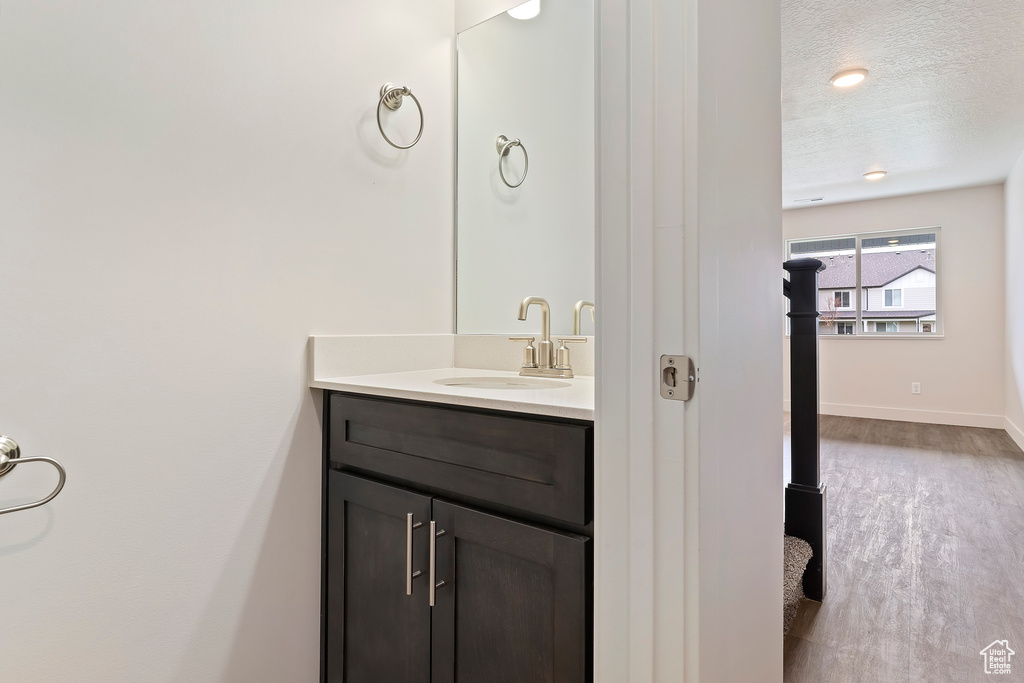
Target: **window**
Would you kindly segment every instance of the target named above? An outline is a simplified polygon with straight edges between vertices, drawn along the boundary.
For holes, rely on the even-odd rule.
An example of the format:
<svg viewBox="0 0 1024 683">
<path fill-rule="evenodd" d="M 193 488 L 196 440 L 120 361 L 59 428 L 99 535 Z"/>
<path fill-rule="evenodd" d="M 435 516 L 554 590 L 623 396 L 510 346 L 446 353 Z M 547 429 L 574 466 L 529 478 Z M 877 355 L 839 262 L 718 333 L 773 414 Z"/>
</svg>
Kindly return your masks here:
<svg viewBox="0 0 1024 683">
<path fill-rule="evenodd" d="M 913 230 L 816 237 L 787 241 L 787 259 L 815 258 L 826 267 L 818 274 L 820 326 L 821 336 L 892 335 L 908 336 L 942 334 L 939 255 L 940 227 Z M 898 319 L 892 319 L 894 309 L 898 310 Z"/>
</svg>

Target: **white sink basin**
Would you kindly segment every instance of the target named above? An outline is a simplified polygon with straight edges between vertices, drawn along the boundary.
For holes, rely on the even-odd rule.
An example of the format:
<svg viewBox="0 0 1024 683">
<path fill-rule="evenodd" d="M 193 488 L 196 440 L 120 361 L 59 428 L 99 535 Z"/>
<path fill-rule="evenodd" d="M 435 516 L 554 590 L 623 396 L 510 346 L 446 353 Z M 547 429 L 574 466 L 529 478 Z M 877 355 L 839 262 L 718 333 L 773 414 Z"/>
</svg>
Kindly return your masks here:
<svg viewBox="0 0 1024 683">
<path fill-rule="evenodd" d="M 520 377 L 451 377 L 434 380 L 434 383 L 446 386 L 487 389 L 524 390 L 535 390 L 563 388 L 573 386 L 568 382 L 542 378 Z"/>
</svg>

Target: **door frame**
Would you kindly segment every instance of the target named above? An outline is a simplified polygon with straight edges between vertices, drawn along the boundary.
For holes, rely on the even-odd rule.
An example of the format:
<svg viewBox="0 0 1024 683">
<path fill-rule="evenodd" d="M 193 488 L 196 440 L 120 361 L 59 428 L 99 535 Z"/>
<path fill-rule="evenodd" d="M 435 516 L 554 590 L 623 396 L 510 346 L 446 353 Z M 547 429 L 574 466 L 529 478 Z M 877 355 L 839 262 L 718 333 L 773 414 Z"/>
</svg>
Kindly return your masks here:
<svg viewBox="0 0 1024 683">
<path fill-rule="evenodd" d="M 596 130 L 596 278 L 597 326 L 595 419 L 595 680 L 599 683 L 782 680 L 781 616 L 775 613 L 776 596 L 781 607 L 782 525 L 782 329 L 781 262 L 775 264 L 781 242 L 781 3 L 743 0 L 596 0 L 597 125 Z M 688 403 L 660 399 L 656 384 L 661 353 L 690 355 L 702 382 Z M 750 288 L 760 310 L 739 322 L 721 302 L 742 301 L 742 286 Z M 751 603 L 746 624 L 727 620 L 744 601 Z M 748 390 L 743 385 L 753 357 L 763 370 Z M 715 653 L 737 645 L 732 661 L 715 663 Z M 735 258 L 747 269 L 740 278 L 729 270 Z M 750 472 L 736 478 L 736 468 L 749 465 Z M 744 438 L 760 445 L 740 449 Z M 777 463 L 777 483 L 770 475 Z"/>
<path fill-rule="evenodd" d="M 697 224 L 686 219 L 684 206 L 695 208 L 695 202 L 684 202 L 685 174 L 695 147 L 683 144 L 687 134 L 685 103 L 688 78 L 684 54 L 694 43 L 684 32 L 685 16 L 695 11 L 696 3 L 659 0 L 597 0 L 597 144 L 596 297 L 599 314 L 597 322 L 595 421 L 595 682 L 684 680 L 683 671 L 697 672 L 697 576 L 696 477 L 688 481 L 683 474 L 696 458 L 697 396 L 688 403 L 657 399 L 656 375 L 661 353 L 697 355 L 696 339 L 684 339 L 683 330 L 696 330 L 695 308 L 682 295 L 697 292 L 695 240 L 685 239 Z"/>
</svg>

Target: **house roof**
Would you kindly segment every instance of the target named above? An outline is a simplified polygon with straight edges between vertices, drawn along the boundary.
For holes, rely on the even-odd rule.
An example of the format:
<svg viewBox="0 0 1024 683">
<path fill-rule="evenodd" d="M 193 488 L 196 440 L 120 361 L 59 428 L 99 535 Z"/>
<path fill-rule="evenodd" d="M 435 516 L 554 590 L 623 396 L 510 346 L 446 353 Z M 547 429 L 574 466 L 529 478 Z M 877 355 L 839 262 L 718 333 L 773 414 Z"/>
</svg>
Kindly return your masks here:
<svg viewBox="0 0 1024 683">
<path fill-rule="evenodd" d="M 888 310 L 866 310 L 861 313 L 864 320 L 885 319 L 915 319 L 936 314 L 935 310 Z M 836 319 L 844 320 L 856 318 L 856 311 L 850 310 L 841 310 L 836 312 Z"/>
<path fill-rule="evenodd" d="M 905 251 L 863 252 L 861 257 L 862 287 L 880 287 L 893 281 L 918 268 L 922 268 L 930 272 L 935 273 L 935 249 L 910 249 Z M 831 257 L 818 257 L 827 268 L 819 274 L 819 289 L 856 288 L 856 270 L 855 259 L 847 255 Z"/>
</svg>

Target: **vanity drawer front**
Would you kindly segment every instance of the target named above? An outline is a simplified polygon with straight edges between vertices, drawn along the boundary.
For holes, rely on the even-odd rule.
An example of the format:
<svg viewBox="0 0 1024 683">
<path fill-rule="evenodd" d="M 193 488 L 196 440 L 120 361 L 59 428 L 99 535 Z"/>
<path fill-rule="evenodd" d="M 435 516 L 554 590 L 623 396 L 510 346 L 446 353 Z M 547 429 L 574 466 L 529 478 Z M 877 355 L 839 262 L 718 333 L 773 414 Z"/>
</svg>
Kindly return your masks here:
<svg viewBox="0 0 1024 683">
<path fill-rule="evenodd" d="M 334 393 L 330 395 L 329 456 L 332 467 L 350 468 L 437 492 L 579 525 L 589 524 L 592 514 L 592 468 L 593 432 L 590 424 L 549 421 L 537 416 L 517 417 L 422 403 L 409 403 Z"/>
</svg>

